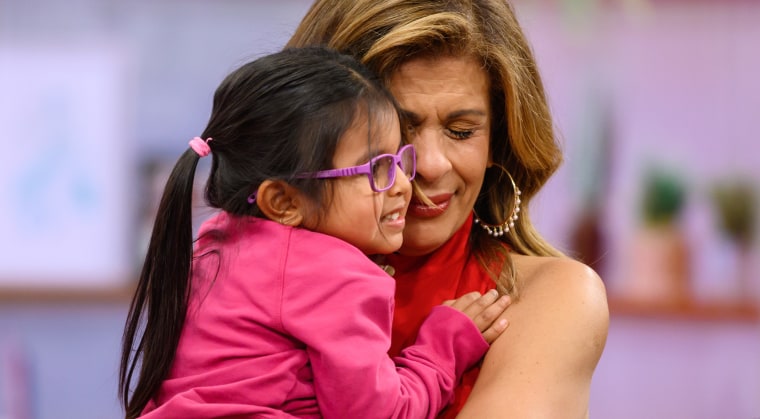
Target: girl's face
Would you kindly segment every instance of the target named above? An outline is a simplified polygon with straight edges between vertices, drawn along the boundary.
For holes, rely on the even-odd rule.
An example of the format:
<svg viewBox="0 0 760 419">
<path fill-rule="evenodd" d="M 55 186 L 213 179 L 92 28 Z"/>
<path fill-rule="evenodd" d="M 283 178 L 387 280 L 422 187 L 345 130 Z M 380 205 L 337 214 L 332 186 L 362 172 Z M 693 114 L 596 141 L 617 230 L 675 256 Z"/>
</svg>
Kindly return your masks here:
<svg viewBox="0 0 760 419">
<path fill-rule="evenodd" d="M 470 57 L 434 57 L 413 59 L 400 67 L 390 78 L 390 89 L 402 108 L 410 117 L 408 129 L 410 142 L 415 146 L 417 154 L 417 170 L 415 180 L 423 192 L 438 206 L 432 208 L 413 198 L 409 208 L 401 253 L 408 255 L 423 255 L 432 252 L 448 240 L 470 215 L 482 185 L 489 160 L 491 116 L 488 75 L 475 59 Z"/>
<path fill-rule="evenodd" d="M 329 207 L 320 221 L 315 230 L 347 241 L 369 255 L 391 253 L 399 249 L 402 243 L 406 212 L 411 198 L 411 183 L 398 165 L 394 165 L 395 181 L 391 188 L 382 192 L 376 192 L 372 189 L 368 175 L 357 175 L 333 179 L 328 198 Z M 396 154 L 401 146 L 401 134 L 399 120 L 394 110 L 389 106 L 372 116 L 371 132 L 365 112 L 359 113 L 355 122 L 339 141 L 333 161 L 333 167 L 337 169 L 360 165 L 368 162 L 371 158 L 380 154 Z M 372 147 L 370 151 L 368 136 L 371 140 Z"/>
</svg>

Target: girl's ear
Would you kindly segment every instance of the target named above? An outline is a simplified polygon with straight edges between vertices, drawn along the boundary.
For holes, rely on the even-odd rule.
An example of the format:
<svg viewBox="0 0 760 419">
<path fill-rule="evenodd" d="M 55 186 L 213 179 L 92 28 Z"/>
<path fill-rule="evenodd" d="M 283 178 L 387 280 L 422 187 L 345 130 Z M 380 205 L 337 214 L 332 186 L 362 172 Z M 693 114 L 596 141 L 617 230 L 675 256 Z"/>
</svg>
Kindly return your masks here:
<svg viewBox="0 0 760 419">
<path fill-rule="evenodd" d="M 285 225 L 294 226 L 298 226 L 302 224 L 307 210 L 306 205 L 307 202 L 298 190 L 285 182 L 280 180 L 265 180 L 258 188 L 256 198 L 256 202 L 258 206 L 267 218 Z"/>
</svg>

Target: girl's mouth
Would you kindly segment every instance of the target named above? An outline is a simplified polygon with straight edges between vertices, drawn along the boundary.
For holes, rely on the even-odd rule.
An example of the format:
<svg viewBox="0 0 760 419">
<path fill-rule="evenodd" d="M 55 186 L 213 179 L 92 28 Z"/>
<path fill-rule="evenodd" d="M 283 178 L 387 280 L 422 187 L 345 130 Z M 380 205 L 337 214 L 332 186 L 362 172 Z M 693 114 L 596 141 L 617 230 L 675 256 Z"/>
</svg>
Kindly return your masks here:
<svg viewBox="0 0 760 419">
<path fill-rule="evenodd" d="M 394 212 L 392 213 L 382 217 L 381 221 L 385 222 L 386 221 L 395 221 L 400 217 L 400 213 L 398 212 Z"/>
<path fill-rule="evenodd" d="M 392 211 L 381 217 L 379 221 L 386 227 L 384 228 L 398 229 L 399 231 L 404 228 L 406 222 L 405 219 L 405 212 L 404 208 L 400 208 Z"/>
</svg>

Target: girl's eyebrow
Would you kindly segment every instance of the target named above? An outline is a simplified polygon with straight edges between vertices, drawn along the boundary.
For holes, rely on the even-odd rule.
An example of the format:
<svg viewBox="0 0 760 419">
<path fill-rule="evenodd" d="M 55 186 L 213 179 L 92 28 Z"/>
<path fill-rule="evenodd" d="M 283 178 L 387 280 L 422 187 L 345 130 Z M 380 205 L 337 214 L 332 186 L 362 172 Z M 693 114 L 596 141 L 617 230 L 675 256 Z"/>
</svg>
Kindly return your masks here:
<svg viewBox="0 0 760 419">
<path fill-rule="evenodd" d="M 356 166 L 364 164 L 368 162 L 373 158 L 380 154 L 383 154 L 373 147 L 367 150 L 361 155 L 355 159 L 353 165 Z"/>
<path fill-rule="evenodd" d="M 354 161 L 354 166 L 356 166 L 367 163 L 374 156 L 369 153 L 369 151 L 367 151 Z M 376 152 L 375 155 L 377 154 Z"/>
</svg>

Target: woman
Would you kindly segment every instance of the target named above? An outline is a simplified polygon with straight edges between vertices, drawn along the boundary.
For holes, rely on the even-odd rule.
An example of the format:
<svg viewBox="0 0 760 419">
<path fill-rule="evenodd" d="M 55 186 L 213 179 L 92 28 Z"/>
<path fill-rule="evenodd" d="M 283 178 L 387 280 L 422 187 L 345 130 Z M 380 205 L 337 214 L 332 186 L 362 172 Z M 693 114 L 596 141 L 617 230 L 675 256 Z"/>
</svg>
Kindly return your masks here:
<svg viewBox="0 0 760 419">
<path fill-rule="evenodd" d="M 436 304 L 469 291 L 484 291 L 495 284 L 515 301 L 506 312 L 511 325 L 491 346 L 480 367 L 467 372 L 450 407 L 440 416 L 468 418 L 587 418 L 591 378 L 606 342 L 609 319 L 604 286 L 597 274 L 581 263 L 563 256 L 536 233 L 528 215 L 528 204 L 561 163 L 561 153 L 555 139 L 543 87 L 532 52 L 510 6 L 502 0 L 386 0 L 316 0 L 296 30 L 288 46 L 325 45 L 358 57 L 384 80 L 407 116 L 408 137 L 417 149 L 416 197 L 409 208 L 402 249 L 386 261 L 394 268 L 397 285 L 392 354 L 412 341 L 424 315 Z"/>
</svg>

